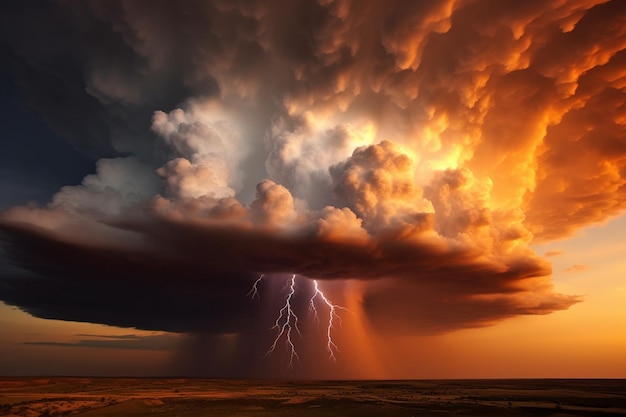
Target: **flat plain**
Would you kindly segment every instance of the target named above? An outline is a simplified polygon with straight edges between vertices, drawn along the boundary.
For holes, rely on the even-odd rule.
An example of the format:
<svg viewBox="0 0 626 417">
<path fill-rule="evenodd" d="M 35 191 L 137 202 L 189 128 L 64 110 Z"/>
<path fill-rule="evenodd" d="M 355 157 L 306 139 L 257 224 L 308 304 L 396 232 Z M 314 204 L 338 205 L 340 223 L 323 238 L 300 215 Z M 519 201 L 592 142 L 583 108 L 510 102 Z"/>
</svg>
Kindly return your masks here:
<svg viewBox="0 0 626 417">
<path fill-rule="evenodd" d="M 626 416 L 626 380 L 575 379 L 567 380 L 544 379 L 496 380 L 340 381 L 283 381 L 207 379 L 97 378 L 37 377 L 0 377 L 0 416 L 24 416 L 33 417 L 68 416 L 93 417 L 116 416 L 177 416 L 181 417 L 224 416 L 288 416 L 305 417 L 328 416 L 399 416 L 546 416 L 556 417 L 579 416 Z"/>
</svg>

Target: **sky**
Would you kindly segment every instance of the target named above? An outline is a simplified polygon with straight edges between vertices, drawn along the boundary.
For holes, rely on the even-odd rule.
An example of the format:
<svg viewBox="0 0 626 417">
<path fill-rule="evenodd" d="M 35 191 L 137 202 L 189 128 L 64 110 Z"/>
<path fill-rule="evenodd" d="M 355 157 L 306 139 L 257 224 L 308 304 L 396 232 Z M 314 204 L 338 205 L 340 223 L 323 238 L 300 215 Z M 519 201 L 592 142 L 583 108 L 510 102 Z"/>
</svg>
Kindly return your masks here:
<svg viewBox="0 0 626 417">
<path fill-rule="evenodd" d="M 626 2 L 615 0 L 551 0 L 512 2 L 489 0 L 338 0 L 38 1 L 2 1 L 0 15 L 0 375 L 193 376 L 275 378 L 626 378 L 626 257 Z"/>
</svg>

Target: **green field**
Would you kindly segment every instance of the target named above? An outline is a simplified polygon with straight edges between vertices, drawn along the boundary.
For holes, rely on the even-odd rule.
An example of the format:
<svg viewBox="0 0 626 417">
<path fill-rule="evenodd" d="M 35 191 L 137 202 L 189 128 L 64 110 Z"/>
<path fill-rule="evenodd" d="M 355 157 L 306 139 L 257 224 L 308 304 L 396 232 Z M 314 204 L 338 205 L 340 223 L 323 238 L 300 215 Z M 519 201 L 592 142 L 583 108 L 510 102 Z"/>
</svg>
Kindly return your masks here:
<svg viewBox="0 0 626 417">
<path fill-rule="evenodd" d="M 93 378 L 0 378 L 0 416 L 124 416 L 174 416 L 185 417 L 208 416 L 262 416 L 399 416 L 550 416 L 555 417 L 578 416 L 626 416 L 626 380 L 465 380 L 415 381 L 321 381 L 303 382 L 244 380 Z"/>
</svg>

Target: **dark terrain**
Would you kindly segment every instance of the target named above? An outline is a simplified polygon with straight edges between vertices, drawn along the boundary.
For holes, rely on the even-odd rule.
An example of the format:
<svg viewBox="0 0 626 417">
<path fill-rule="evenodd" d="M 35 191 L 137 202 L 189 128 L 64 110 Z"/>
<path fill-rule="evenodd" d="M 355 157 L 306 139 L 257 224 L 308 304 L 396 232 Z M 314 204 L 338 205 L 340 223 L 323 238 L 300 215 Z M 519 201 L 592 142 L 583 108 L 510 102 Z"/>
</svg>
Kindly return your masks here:
<svg viewBox="0 0 626 417">
<path fill-rule="evenodd" d="M 626 416 L 626 380 L 460 380 L 376 381 L 334 381 L 296 382 L 249 380 L 161 379 L 103 378 L 8 378 L 0 378 L 0 416 L 168 416 L 303 416 L 523 416 L 550 416 L 555 417 L 578 416 Z"/>
</svg>

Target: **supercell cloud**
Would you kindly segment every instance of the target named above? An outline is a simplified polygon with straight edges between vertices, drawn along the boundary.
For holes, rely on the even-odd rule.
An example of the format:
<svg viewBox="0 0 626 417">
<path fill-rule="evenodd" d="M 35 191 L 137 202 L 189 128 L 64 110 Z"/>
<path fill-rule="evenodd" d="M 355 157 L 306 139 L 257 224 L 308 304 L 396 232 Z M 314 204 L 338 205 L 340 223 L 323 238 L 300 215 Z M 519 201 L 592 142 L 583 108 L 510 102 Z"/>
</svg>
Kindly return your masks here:
<svg viewBox="0 0 626 417">
<path fill-rule="evenodd" d="M 0 214 L 5 257 L 0 284 L 0 299 L 37 316 L 179 332 L 243 333 L 252 331 L 259 304 L 244 297 L 259 274 L 296 274 L 319 281 L 357 282 L 360 311 L 378 332 L 429 333 L 486 325 L 517 315 L 546 314 L 567 308 L 581 299 L 553 291 L 550 263 L 529 249 L 530 242 L 567 237 L 579 228 L 619 214 L 626 205 L 626 50 L 626 3 L 622 1 L 348 1 L 112 1 L 3 3 L 1 40 L 5 61 L 27 103 L 79 150 L 99 160 L 82 184 L 60 188 L 46 207 L 17 206 Z"/>
</svg>

